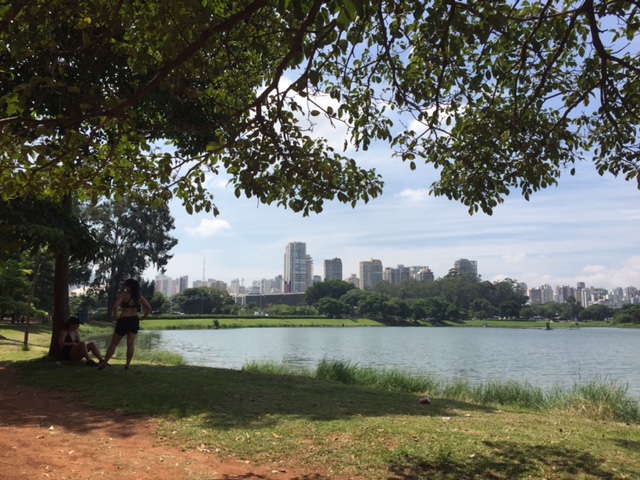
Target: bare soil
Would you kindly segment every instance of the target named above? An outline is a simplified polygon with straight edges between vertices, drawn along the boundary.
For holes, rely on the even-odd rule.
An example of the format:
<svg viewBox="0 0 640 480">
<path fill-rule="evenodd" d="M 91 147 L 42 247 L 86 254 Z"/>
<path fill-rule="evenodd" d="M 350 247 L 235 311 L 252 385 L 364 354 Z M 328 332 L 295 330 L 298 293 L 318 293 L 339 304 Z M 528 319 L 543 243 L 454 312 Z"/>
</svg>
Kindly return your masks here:
<svg viewBox="0 0 640 480">
<path fill-rule="evenodd" d="M 103 479 L 168 480 L 258 479 L 265 480 L 319 480 L 335 478 L 319 472 L 307 472 L 294 466 L 272 465 L 258 465 L 231 458 L 221 458 L 214 452 L 204 450 L 185 450 L 165 443 L 157 432 L 157 421 L 152 418 L 134 418 L 121 414 L 92 409 L 78 405 L 72 394 L 24 386 L 20 384 L 18 375 L 9 367 L 0 367 L 0 480 L 50 479 L 65 480 Z"/>
</svg>

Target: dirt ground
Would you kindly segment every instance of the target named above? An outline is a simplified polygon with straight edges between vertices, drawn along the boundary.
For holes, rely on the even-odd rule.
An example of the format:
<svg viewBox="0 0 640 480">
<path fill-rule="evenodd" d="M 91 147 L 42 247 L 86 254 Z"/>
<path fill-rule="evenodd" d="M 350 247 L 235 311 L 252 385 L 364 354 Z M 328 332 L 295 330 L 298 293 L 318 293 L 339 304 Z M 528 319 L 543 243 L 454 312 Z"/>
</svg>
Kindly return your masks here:
<svg viewBox="0 0 640 480">
<path fill-rule="evenodd" d="M 176 480 L 250 479 L 273 480 L 321 480 L 333 478 L 316 472 L 306 472 L 290 466 L 276 465 L 257 465 L 230 458 L 221 458 L 212 452 L 204 450 L 187 451 L 164 443 L 157 433 L 157 422 L 152 419 L 134 418 L 75 405 L 73 395 L 19 385 L 19 379 L 10 367 L 0 367 L 0 480 L 52 479 L 79 480 L 89 479 Z"/>
</svg>

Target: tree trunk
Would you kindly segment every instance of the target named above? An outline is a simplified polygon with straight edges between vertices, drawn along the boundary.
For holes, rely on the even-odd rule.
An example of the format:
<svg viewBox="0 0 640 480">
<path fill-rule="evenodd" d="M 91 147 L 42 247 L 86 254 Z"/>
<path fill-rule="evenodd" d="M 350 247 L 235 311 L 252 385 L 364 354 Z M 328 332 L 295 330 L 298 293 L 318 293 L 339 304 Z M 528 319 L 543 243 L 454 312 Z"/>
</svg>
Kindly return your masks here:
<svg viewBox="0 0 640 480">
<path fill-rule="evenodd" d="M 52 357 L 57 357 L 59 353 L 60 348 L 58 344 L 58 340 L 60 333 L 63 329 L 65 323 L 69 316 L 69 251 L 65 241 L 60 243 L 64 244 L 57 251 L 55 260 L 54 281 L 53 289 L 54 293 L 52 323 L 52 336 L 48 355 Z M 66 195 L 62 202 L 65 209 L 69 214 L 72 210 L 72 200 L 70 195 Z"/>
</svg>

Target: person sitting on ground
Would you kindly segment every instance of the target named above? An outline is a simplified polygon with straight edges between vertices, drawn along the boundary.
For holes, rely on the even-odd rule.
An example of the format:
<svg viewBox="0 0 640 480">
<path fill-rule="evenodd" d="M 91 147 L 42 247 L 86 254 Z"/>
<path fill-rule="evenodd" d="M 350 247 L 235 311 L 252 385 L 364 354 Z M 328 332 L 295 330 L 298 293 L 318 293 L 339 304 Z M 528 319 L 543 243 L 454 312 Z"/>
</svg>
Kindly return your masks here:
<svg viewBox="0 0 640 480">
<path fill-rule="evenodd" d="M 99 364 L 88 355 L 90 351 L 100 362 L 105 361 L 98 348 L 94 342 L 86 343 L 80 340 L 79 327 L 81 322 L 78 317 L 72 316 L 65 323 L 64 328 L 60 334 L 59 340 L 60 352 L 60 359 L 68 361 L 77 361 L 84 358 L 89 366 Z"/>
</svg>

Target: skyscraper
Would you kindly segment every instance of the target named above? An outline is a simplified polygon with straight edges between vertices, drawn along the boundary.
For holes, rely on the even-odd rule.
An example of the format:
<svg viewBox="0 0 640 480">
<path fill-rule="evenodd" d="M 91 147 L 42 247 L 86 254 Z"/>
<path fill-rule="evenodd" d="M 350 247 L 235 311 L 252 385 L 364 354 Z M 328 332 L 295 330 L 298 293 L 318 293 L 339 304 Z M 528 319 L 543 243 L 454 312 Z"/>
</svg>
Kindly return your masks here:
<svg viewBox="0 0 640 480">
<path fill-rule="evenodd" d="M 360 281 L 361 283 L 360 288 L 363 290 L 371 290 L 377 285 L 383 282 L 383 269 L 382 262 L 376 259 L 372 259 L 369 261 L 364 261 L 360 262 Z"/>
<path fill-rule="evenodd" d="M 340 258 L 334 258 L 330 260 L 324 260 L 324 281 L 337 280 L 342 280 L 342 262 Z"/>
<path fill-rule="evenodd" d="M 302 242 L 293 242 L 286 245 L 284 260 L 284 273 L 283 277 L 284 283 L 284 293 L 298 293 L 305 292 L 312 282 L 312 273 L 313 263 L 311 257 L 306 254 L 306 244 Z"/>
<path fill-rule="evenodd" d="M 454 265 L 454 269 L 458 272 L 459 275 L 464 275 L 469 274 L 477 276 L 477 261 L 465 259 L 460 259 L 455 261 Z"/>
</svg>

